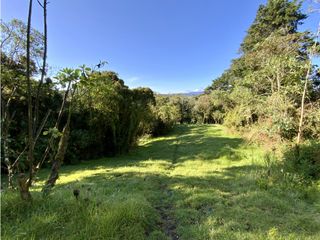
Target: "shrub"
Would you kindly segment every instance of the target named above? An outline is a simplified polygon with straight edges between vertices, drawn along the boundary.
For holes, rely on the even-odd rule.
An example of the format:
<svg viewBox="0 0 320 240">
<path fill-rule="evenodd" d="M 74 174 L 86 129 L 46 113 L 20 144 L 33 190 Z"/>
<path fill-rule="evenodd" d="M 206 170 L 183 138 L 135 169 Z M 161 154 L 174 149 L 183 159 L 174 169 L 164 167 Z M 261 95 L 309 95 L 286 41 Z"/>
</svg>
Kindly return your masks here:
<svg viewBox="0 0 320 240">
<path fill-rule="evenodd" d="M 283 155 L 284 164 L 289 169 L 287 170 L 301 174 L 304 178 L 309 179 L 320 179 L 320 142 L 310 141 L 300 145 L 288 146 Z"/>
<path fill-rule="evenodd" d="M 314 139 L 320 139 L 320 101 L 319 99 L 316 103 L 307 105 L 306 108 L 305 121 L 304 132 L 303 134 L 305 138 Z"/>
<path fill-rule="evenodd" d="M 296 115 L 296 111 L 294 107 L 293 102 L 285 96 L 281 95 L 278 93 L 274 93 L 266 99 L 266 101 L 261 107 L 260 114 L 264 116 L 261 120 L 263 120 L 264 124 L 262 124 L 267 131 L 270 137 L 279 136 L 283 139 L 292 140 L 296 136 L 297 132 L 297 123 L 296 119 L 298 119 Z"/>
</svg>

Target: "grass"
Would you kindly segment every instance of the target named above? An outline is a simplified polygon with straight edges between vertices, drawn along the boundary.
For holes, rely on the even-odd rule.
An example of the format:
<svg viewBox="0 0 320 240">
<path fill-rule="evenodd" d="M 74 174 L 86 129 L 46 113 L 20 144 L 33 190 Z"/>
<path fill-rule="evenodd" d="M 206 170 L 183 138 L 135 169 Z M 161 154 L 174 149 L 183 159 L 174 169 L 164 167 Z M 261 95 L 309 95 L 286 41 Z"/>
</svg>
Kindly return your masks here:
<svg viewBox="0 0 320 240">
<path fill-rule="evenodd" d="M 34 200 L 31 204 L 22 202 L 16 192 L 2 191 L 1 233 L 2 239 L 147 239 L 151 240 L 180 239 L 278 239 L 320 239 L 320 199 L 316 197 L 319 192 L 319 186 L 313 187 L 311 195 L 300 189 L 286 188 L 274 184 L 270 184 L 263 174 L 267 169 L 263 156 L 263 151 L 257 147 L 247 144 L 239 137 L 227 134 L 223 127 L 215 125 L 182 125 L 176 127 L 173 133 L 164 137 L 143 140 L 137 148 L 127 155 L 90 161 L 73 166 L 66 166 L 62 168 L 58 184 L 48 199 L 42 199 L 40 190 L 48 171 L 42 171 L 33 189 Z M 80 189 L 79 201 L 73 195 L 73 189 Z"/>
</svg>

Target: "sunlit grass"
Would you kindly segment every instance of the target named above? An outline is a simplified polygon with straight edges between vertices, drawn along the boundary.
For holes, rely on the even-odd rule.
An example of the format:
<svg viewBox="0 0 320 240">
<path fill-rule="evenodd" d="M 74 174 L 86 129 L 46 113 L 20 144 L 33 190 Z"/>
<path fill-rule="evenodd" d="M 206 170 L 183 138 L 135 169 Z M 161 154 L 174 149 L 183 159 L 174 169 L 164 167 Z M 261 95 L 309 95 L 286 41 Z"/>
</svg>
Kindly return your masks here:
<svg viewBox="0 0 320 240">
<path fill-rule="evenodd" d="M 169 239 L 173 233 L 183 239 L 320 239 L 320 199 L 310 200 L 301 191 L 276 187 L 260 187 L 261 172 L 265 167 L 262 150 L 255 146 L 248 146 L 240 137 L 226 133 L 222 126 L 188 125 L 180 125 L 169 136 L 151 139 L 143 139 L 138 147 L 127 155 L 90 161 L 73 166 L 63 167 L 56 187 L 48 199 L 42 199 L 40 189 L 49 170 L 43 170 L 39 176 L 39 180 L 33 188 L 34 201 L 30 204 L 20 201 L 17 194 L 6 191 L 2 193 L 2 239 Z M 78 200 L 73 196 L 73 189 L 80 189 L 80 196 Z M 313 191 L 319 192 L 319 188 L 314 188 Z"/>
</svg>

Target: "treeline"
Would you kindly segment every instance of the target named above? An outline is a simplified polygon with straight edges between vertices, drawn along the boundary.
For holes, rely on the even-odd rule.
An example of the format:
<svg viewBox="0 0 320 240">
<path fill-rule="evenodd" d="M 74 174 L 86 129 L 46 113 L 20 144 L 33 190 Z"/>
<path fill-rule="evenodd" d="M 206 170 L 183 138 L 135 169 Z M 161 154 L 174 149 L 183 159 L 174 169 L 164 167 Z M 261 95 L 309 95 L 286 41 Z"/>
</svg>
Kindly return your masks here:
<svg viewBox="0 0 320 240">
<path fill-rule="evenodd" d="M 216 96 L 212 96 L 205 94 L 200 95 L 196 96 L 185 96 L 181 94 L 175 95 L 156 95 L 156 101 L 158 108 L 158 112 L 162 119 L 171 119 L 171 125 L 174 124 L 222 124 L 224 117 L 220 110 L 220 105 L 219 103 L 220 99 Z"/>
<path fill-rule="evenodd" d="M 260 5 L 255 19 L 240 47 L 240 54 L 238 58 L 232 60 L 231 66 L 219 77 L 213 81 L 212 85 L 206 88 L 205 94 L 195 97 L 169 96 L 167 102 L 175 106 L 172 111 L 176 113 L 177 122 L 210 123 L 222 123 L 227 126 L 246 133 L 251 133 L 252 139 L 264 141 L 268 139 L 274 142 L 293 141 L 300 143 L 302 139 L 320 139 L 320 76 L 319 67 L 313 64 L 312 60 L 319 55 L 318 33 L 313 34 L 307 31 L 298 33 L 298 28 L 308 16 L 301 11 L 301 2 L 284 0 L 269 0 L 266 5 Z"/>
<path fill-rule="evenodd" d="M 318 66 L 312 64 L 312 57 L 319 54 L 319 45 L 316 41 L 318 36 L 313 35 L 309 32 L 298 32 L 297 28 L 308 17 L 300 11 L 301 5 L 298 1 L 278 0 L 269 0 L 265 6 L 260 6 L 253 24 L 249 29 L 246 37 L 241 45 L 241 55 L 232 61 L 231 66 L 217 79 L 207 89 L 208 96 L 212 98 L 213 104 L 223 118 L 224 125 L 246 130 L 254 128 L 258 134 L 278 140 L 282 139 L 291 140 L 297 139 L 299 131 L 299 126 L 302 114 L 303 125 L 301 135 L 306 139 L 320 139 L 320 76 Z"/>
<path fill-rule="evenodd" d="M 159 135 L 167 133 L 177 121 L 164 102 L 157 98 L 151 89 L 145 88 L 129 89 L 115 72 L 103 70 L 105 63 L 101 62 L 92 68 L 83 65 L 75 69 L 66 68 L 61 70 L 53 77 L 47 77 L 48 67 L 38 63 L 46 61 L 46 36 L 34 29 L 28 29 L 28 25 L 19 20 L 14 19 L 10 23 L 1 22 L 2 39 L 1 70 L 1 164 L 2 172 L 7 172 L 9 188 L 13 188 L 17 185 L 14 180 L 14 176 L 18 176 L 18 185 L 23 199 L 31 199 L 29 189 L 39 169 L 44 166 L 51 166 L 51 172 L 42 191 L 47 194 L 57 181 L 59 169 L 62 163 L 75 163 L 79 161 L 127 152 L 136 144 L 139 137 L 146 134 L 153 135 Z M 31 127 L 31 144 L 30 141 L 30 125 Z M 25 46 L 28 41 L 30 46 Z M 43 6 L 48 3 L 44 1 Z M 30 110 L 32 114 L 30 119 Z"/>
<path fill-rule="evenodd" d="M 42 132 L 37 140 L 35 151 L 35 157 L 40 159 L 51 137 L 55 139 L 50 145 L 55 146 L 68 119 L 70 110 L 70 135 L 65 157 L 67 163 L 126 152 L 135 145 L 139 137 L 144 134 L 157 135 L 164 134 L 169 131 L 175 122 L 175 118 L 161 101 L 156 104 L 156 97 L 150 88 L 129 89 L 115 72 L 95 70 L 85 66 L 78 69 L 62 69 L 54 79 L 49 78 L 42 84 L 40 93 L 38 90 L 38 81 L 32 79 L 32 101 L 38 101 L 38 119 L 46 120 Z M 18 158 L 25 147 L 27 131 L 27 123 L 26 84 L 24 80 L 26 70 L 22 60 L 14 60 L 4 53 L 1 57 L 2 65 L 1 71 L 2 77 L 2 144 L 3 153 L 2 160 L 8 157 L 11 162 Z M 26 155 L 19 158 L 19 164 L 23 164 Z M 35 66 L 33 73 L 36 76 L 38 70 Z M 38 126 L 42 123 L 38 121 Z"/>
<path fill-rule="evenodd" d="M 267 4 L 260 6 L 253 24 L 249 29 L 240 49 L 241 55 L 232 61 L 231 66 L 207 88 L 207 96 L 212 98 L 213 106 L 222 117 L 225 125 L 247 131 L 254 128 L 259 135 L 278 140 L 295 140 L 299 143 L 302 135 L 306 139 L 320 139 L 320 78 L 318 66 L 312 64 L 312 57 L 318 55 L 319 51 L 318 36 L 313 35 L 309 32 L 298 32 L 297 28 L 308 17 L 300 11 L 302 5 L 298 1 L 278 0 L 269 0 Z"/>
<path fill-rule="evenodd" d="M 320 178 L 320 74 L 319 67 L 313 64 L 313 59 L 319 55 L 319 28 L 315 34 L 307 31 L 299 33 L 298 28 L 308 16 L 301 12 L 302 1 L 269 0 L 266 5 L 261 5 L 255 19 L 241 45 L 239 57 L 233 60 L 230 67 L 206 89 L 207 97 L 211 99 L 212 117 L 216 114 L 226 126 L 233 128 L 241 132 L 253 142 L 261 142 L 270 146 L 272 151 L 281 148 L 282 167 L 289 169 L 294 173 L 300 173 L 307 178 Z M 283 149 L 284 145 L 288 146 Z"/>
</svg>

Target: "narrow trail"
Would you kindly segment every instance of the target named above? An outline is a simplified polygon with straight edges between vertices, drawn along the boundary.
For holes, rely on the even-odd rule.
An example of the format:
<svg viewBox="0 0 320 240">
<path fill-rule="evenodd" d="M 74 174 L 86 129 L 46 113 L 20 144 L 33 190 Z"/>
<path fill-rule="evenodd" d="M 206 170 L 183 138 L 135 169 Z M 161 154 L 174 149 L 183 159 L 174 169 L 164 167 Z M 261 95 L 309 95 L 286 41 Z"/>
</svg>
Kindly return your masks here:
<svg viewBox="0 0 320 240">
<path fill-rule="evenodd" d="M 179 235 L 177 233 L 177 223 L 174 215 L 173 192 L 170 188 L 170 185 L 167 183 L 160 183 L 159 187 L 162 194 L 161 195 L 162 197 L 160 201 L 161 202 L 160 206 L 156 207 L 161 217 L 161 226 L 163 231 L 169 239 L 173 240 L 177 240 L 179 239 Z M 176 165 L 178 157 L 178 150 L 180 142 L 179 137 L 176 138 L 178 139 L 174 142 L 173 147 L 173 152 L 171 161 L 170 165 L 167 169 L 167 174 L 169 177 L 171 173 L 174 169 Z"/>
</svg>

